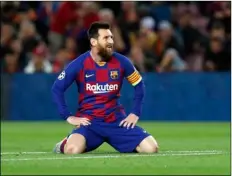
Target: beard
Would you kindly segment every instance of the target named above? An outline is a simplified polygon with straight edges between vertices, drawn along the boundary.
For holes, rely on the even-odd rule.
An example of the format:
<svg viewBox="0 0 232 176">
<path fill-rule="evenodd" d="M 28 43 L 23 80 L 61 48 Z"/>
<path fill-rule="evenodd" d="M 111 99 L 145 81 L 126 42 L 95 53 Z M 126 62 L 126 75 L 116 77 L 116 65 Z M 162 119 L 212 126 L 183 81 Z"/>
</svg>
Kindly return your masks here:
<svg viewBox="0 0 232 176">
<path fill-rule="evenodd" d="M 98 52 L 99 50 L 98 54 L 101 56 L 102 60 L 102 61 L 106 62 L 110 60 L 113 53 L 113 46 L 111 45 L 107 45 L 104 47 L 100 44 L 98 44 Z M 112 48 L 109 48 L 110 47 Z"/>
</svg>

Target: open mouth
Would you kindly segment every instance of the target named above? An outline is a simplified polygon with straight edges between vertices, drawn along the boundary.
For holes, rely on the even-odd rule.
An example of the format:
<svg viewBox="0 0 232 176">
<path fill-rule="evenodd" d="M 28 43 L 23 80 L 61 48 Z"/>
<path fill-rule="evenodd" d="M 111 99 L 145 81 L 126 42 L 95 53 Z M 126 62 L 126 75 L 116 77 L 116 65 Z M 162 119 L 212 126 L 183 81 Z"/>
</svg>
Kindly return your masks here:
<svg viewBox="0 0 232 176">
<path fill-rule="evenodd" d="M 112 47 L 114 46 L 108 46 L 105 48 L 110 49 L 114 48 Z"/>
</svg>

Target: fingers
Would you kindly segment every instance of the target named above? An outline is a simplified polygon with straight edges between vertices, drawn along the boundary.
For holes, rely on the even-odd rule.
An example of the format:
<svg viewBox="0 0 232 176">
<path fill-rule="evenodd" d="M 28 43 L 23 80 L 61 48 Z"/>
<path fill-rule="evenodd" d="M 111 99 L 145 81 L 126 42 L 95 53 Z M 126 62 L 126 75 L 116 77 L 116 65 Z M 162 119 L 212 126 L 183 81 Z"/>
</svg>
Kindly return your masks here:
<svg viewBox="0 0 232 176">
<path fill-rule="evenodd" d="M 84 126 L 87 126 L 91 124 L 92 123 L 88 122 L 84 121 L 84 122 L 79 123 Z"/>
<path fill-rule="evenodd" d="M 127 127 L 127 129 L 132 128 L 134 128 L 136 124 L 135 122 L 128 122 Z"/>
<path fill-rule="evenodd" d="M 87 118 L 82 117 L 78 117 L 70 116 L 67 120 L 69 124 L 79 127 L 80 127 L 80 125 L 86 126 L 91 124 L 89 119 Z"/>
<path fill-rule="evenodd" d="M 132 122 L 128 122 L 126 127 L 127 127 L 128 130 L 132 124 Z"/>
<path fill-rule="evenodd" d="M 122 126 L 125 121 L 125 119 L 121 121 L 119 125 L 120 126 Z"/>
<path fill-rule="evenodd" d="M 80 119 L 82 120 L 91 121 L 87 118 L 83 117 L 83 118 Z"/>
<path fill-rule="evenodd" d="M 134 128 L 136 124 L 137 123 L 132 123 L 132 127 L 130 128 Z"/>
<path fill-rule="evenodd" d="M 127 121 L 125 121 L 123 125 L 123 127 L 126 127 L 127 126 L 129 122 Z"/>
<path fill-rule="evenodd" d="M 80 123 L 82 125 L 86 126 L 91 124 L 89 120 L 90 119 L 85 118 L 81 118 Z"/>
<path fill-rule="evenodd" d="M 128 130 L 131 126 L 131 128 L 134 128 L 136 124 L 137 123 L 128 121 L 125 119 L 126 120 L 122 120 L 119 125 L 120 126 L 126 127 Z"/>
</svg>

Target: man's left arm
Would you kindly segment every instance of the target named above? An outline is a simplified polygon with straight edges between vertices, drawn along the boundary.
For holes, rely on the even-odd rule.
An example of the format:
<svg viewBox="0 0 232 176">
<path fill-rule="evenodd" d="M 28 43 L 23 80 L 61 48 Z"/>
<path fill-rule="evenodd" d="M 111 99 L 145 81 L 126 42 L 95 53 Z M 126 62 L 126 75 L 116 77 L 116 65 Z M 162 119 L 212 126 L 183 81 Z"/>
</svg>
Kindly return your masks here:
<svg viewBox="0 0 232 176">
<path fill-rule="evenodd" d="M 134 88 L 134 99 L 133 106 L 131 112 L 127 118 L 123 120 L 120 124 L 120 126 L 122 125 L 125 127 L 129 128 L 131 125 L 132 129 L 136 124 L 141 114 L 143 102 L 144 102 L 145 88 L 145 86 L 142 77 L 138 71 L 135 68 L 128 58 L 125 58 L 123 65 L 124 65 L 124 72 L 125 76 L 128 81 Z"/>
</svg>

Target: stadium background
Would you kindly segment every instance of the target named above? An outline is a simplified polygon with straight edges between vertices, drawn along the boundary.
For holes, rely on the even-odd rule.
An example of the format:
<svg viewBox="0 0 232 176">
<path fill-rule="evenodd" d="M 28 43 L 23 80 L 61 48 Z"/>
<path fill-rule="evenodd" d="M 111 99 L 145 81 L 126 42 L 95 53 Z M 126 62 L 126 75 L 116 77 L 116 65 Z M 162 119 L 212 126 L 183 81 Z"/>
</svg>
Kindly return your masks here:
<svg viewBox="0 0 232 176">
<path fill-rule="evenodd" d="M 91 23 L 98 20 L 110 22 L 115 39 L 115 50 L 128 56 L 143 75 L 146 83 L 146 97 L 141 120 L 222 120 L 230 120 L 230 87 L 231 23 L 230 2 L 196 2 L 192 3 L 176 2 L 150 2 L 1 2 L 1 62 L 2 82 L 1 87 L 2 93 L 1 100 L 2 114 L 0 118 L 10 120 L 60 120 L 59 116 L 51 98 L 50 89 L 53 82 L 58 73 L 71 61 L 89 48 L 86 32 Z M 126 83 L 123 88 L 121 100 L 128 112 L 133 102 L 133 89 Z M 74 86 L 66 93 L 70 110 L 75 112 L 77 105 L 77 94 Z"/>
<path fill-rule="evenodd" d="M 231 49 L 231 6 L 230 2 L 136 2 L 41 2 L 37 1 L 23 2 L 1 2 L 1 50 L 0 54 L 1 68 L 1 174 L 5 175 L 26 174 L 32 175 L 45 174 L 60 175 L 78 174 L 111 175 L 163 174 L 182 175 L 229 175 L 231 171 L 230 121 Z M 146 86 L 146 95 L 142 114 L 138 124 L 155 137 L 159 144 L 159 153 L 154 155 L 120 154 L 105 142 L 97 151 L 76 156 L 56 155 L 51 152 L 54 145 L 70 132 L 73 127 L 61 120 L 51 96 L 51 87 L 55 79 L 65 66 L 71 61 L 89 48 L 86 32 L 90 24 L 97 20 L 110 22 L 115 39 L 115 50 L 128 56 L 143 76 Z M 133 100 L 133 88 L 125 81 L 122 91 L 121 102 L 129 113 Z M 67 91 L 66 98 L 70 109 L 73 113 L 77 107 L 77 96 L 76 86 L 74 85 Z"/>
</svg>

